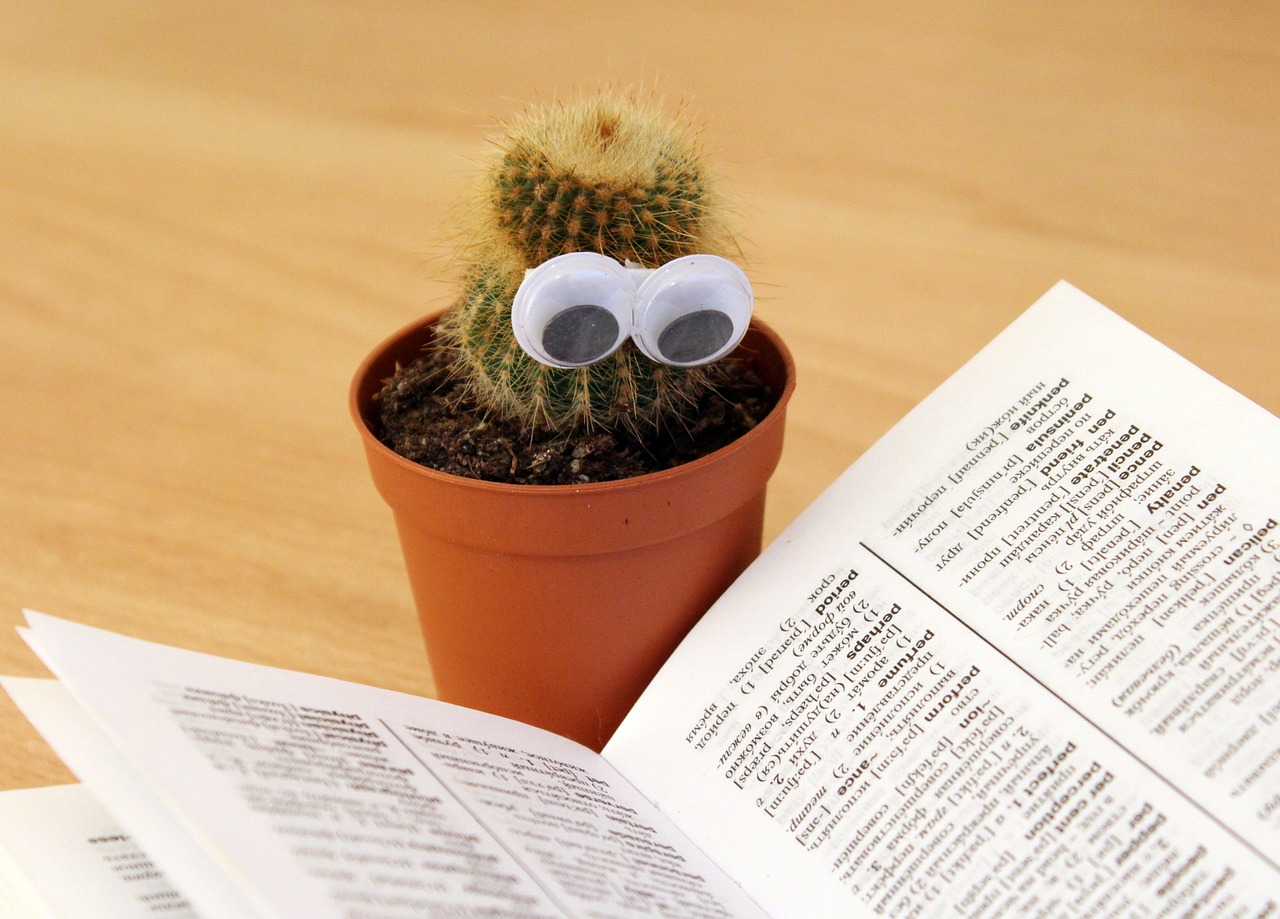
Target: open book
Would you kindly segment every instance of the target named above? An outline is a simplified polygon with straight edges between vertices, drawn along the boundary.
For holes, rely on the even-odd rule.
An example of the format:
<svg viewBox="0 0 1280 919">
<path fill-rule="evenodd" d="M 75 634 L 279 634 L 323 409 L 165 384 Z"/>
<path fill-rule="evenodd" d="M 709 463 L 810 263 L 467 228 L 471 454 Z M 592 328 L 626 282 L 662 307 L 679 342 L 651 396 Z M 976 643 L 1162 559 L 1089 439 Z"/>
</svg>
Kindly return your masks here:
<svg viewBox="0 0 1280 919">
<path fill-rule="evenodd" d="M 1280 912 L 1280 486 L 1280 421 L 1196 369 L 1073 288 L 1061 283 L 881 440 L 773 543 L 688 636 L 600 755 L 525 725 L 411 696 L 159 646 L 32 613 L 26 637 L 58 680 L 6 679 L 4 686 L 105 810 L 187 900 L 166 906 L 212 917 L 606 916 L 1261 915 Z"/>
</svg>

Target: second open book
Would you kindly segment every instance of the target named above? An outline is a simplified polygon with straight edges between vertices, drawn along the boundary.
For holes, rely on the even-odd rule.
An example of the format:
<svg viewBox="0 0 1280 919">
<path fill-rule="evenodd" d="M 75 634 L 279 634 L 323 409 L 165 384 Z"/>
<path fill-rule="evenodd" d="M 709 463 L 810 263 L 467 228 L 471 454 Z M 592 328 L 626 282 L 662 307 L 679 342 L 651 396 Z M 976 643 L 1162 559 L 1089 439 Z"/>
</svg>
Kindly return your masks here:
<svg viewBox="0 0 1280 919">
<path fill-rule="evenodd" d="M 1203 912 L 1248 915 L 1276 911 L 1280 877 L 1280 516 L 1280 422 L 1065 284 L 1058 285 L 854 464 L 743 574 L 680 647 L 600 756 L 524 725 L 409 696 L 162 647 L 31 613 L 30 641 L 59 681 L 6 679 L 4 686 L 104 806 L 205 917 L 611 916 L 1120 915 Z"/>
</svg>

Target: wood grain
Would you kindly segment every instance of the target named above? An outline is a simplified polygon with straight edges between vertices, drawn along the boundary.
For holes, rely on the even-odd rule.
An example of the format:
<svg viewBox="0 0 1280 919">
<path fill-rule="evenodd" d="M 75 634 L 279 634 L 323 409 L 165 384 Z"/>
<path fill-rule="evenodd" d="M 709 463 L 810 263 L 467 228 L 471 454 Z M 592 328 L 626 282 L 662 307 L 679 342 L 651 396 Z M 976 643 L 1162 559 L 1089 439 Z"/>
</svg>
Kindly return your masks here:
<svg viewBox="0 0 1280 919">
<path fill-rule="evenodd" d="M 526 102 L 610 83 L 643 85 L 702 119 L 736 197 L 761 314 L 786 336 L 801 368 L 783 463 L 771 487 L 766 535 L 775 534 L 888 427 L 1061 276 L 1068 279 L 1272 411 L 1279 411 L 1280 242 L 1280 8 L 1274 4 L 1052 3 L 832 4 L 561 4 L 551 12 L 499 3 L 309 2 L 164 4 L 40 2 L 0 7 L 0 593 L 0 672 L 44 674 L 12 630 L 24 605 L 160 641 L 422 693 L 432 690 L 391 523 L 370 484 L 344 402 L 349 375 L 373 343 L 450 297 L 448 217 L 486 132 Z M 6 699 L 0 699 L 0 789 L 64 781 L 70 777 Z"/>
</svg>

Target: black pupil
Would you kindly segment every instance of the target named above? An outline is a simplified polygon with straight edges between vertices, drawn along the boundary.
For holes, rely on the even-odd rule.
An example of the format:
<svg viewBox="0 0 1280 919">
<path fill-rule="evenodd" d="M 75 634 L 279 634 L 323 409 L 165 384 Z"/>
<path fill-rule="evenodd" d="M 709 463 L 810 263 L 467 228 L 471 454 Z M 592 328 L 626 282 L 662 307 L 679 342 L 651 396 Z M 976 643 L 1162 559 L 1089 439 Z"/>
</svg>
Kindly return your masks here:
<svg viewBox="0 0 1280 919">
<path fill-rule="evenodd" d="M 733 332 L 733 321 L 725 314 L 716 310 L 699 310 L 684 315 L 676 319 L 661 332 L 658 341 L 658 349 L 666 360 L 676 363 L 691 363 L 706 360 L 720 350 L 729 340 Z"/>
<path fill-rule="evenodd" d="M 570 306 L 553 317 L 544 330 L 542 340 L 543 349 L 549 357 L 560 363 L 570 365 L 586 364 L 597 360 L 612 348 L 619 334 L 619 325 L 612 313 L 602 307 L 588 304 Z"/>
</svg>

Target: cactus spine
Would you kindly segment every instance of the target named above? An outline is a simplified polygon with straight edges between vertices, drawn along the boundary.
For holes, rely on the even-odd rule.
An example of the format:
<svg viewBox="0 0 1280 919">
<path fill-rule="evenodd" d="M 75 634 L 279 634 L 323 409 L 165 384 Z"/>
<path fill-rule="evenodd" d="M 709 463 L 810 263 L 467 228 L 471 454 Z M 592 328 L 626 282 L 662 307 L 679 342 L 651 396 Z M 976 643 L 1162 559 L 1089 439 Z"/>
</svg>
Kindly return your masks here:
<svg viewBox="0 0 1280 919">
<path fill-rule="evenodd" d="M 638 430 L 680 419 L 682 410 L 707 386 L 713 368 L 680 369 L 653 363 L 629 343 L 599 363 L 577 369 L 548 368 L 529 357 L 516 343 L 510 324 L 511 302 L 526 270 L 566 252 L 592 251 L 650 268 L 693 253 L 729 254 L 733 247 L 723 225 L 720 206 L 697 139 L 686 125 L 629 96 L 603 95 L 534 110 L 513 122 L 496 144 L 496 155 L 481 180 L 462 253 L 466 267 L 462 295 L 441 323 L 441 342 L 453 352 L 454 367 L 473 398 L 496 413 L 528 426 L 564 430 L 577 426 L 620 424 Z"/>
</svg>

